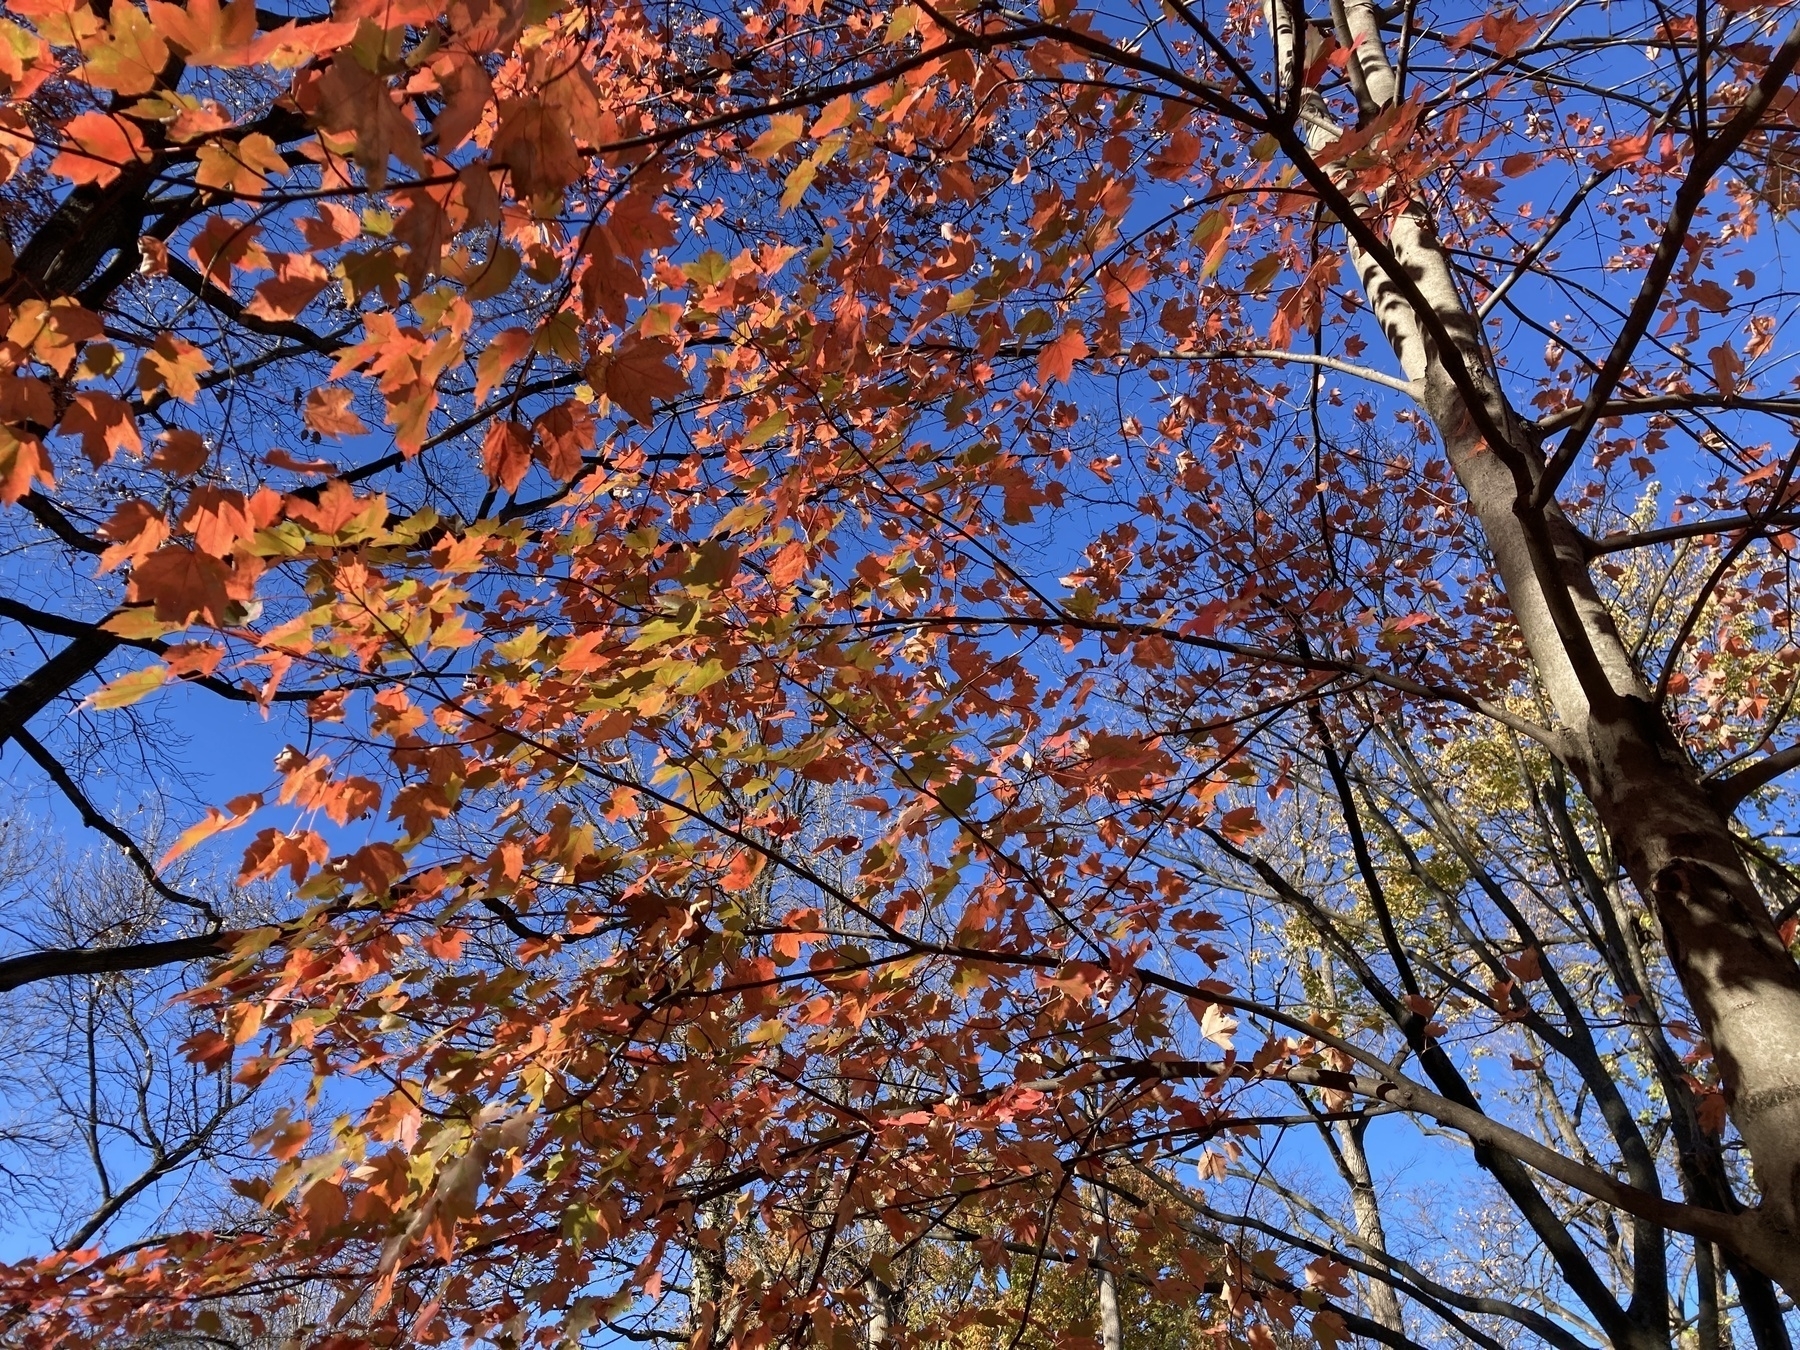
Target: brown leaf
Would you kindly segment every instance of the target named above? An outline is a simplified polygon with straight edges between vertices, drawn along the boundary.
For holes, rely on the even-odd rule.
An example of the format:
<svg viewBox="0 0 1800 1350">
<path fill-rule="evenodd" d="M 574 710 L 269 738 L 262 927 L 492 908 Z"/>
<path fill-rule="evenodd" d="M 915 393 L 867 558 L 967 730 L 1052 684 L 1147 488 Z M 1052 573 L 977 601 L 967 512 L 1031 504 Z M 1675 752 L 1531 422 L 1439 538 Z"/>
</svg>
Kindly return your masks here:
<svg viewBox="0 0 1800 1350">
<path fill-rule="evenodd" d="M 318 84 L 320 121 L 328 132 L 354 134 L 354 157 L 370 187 L 379 188 L 386 182 L 390 159 L 396 158 L 416 171 L 424 169 L 423 149 L 412 117 L 395 101 L 387 79 L 364 68 L 348 50 L 338 55 Z"/>
<path fill-rule="evenodd" d="M 352 408 L 353 390 L 340 386 L 326 386 L 312 390 L 307 396 L 303 416 L 306 423 L 310 428 L 324 436 L 335 438 L 365 434 L 368 428 Z"/>
<path fill-rule="evenodd" d="M 500 126 L 492 146 L 493 161 L 510 169 L 516 192 L 524 199 L 560 198 L 561 193 L 581 174 L 583 164 L 574 139 L 559 113 L 537 98 L 503 100 L 500 106 Z"/>
</svg>

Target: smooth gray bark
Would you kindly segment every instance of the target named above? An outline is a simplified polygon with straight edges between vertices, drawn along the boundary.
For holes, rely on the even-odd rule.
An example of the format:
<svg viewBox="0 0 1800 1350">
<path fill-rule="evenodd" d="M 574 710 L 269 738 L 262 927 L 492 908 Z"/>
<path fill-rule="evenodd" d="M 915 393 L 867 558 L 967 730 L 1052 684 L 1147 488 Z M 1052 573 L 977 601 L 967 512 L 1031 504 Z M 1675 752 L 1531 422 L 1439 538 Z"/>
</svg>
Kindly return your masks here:
<svg viewBox="0 0 1800 1350">
<path fill-rule="evenodd" d="M 1584 541 L 1553 499 L 1536 504 L 1546 465 L 1543 447 L 1510 405 L 1492 373 L 1476 318 L 1464 301 L 1429 218 L 1415 206 L 1396 213 L 1379 254 L 1368 240 L 1367 203 L 1338 198 L 1339 221 L 1354 225 L 1350 253 L 1370 305 L 1442 442 L 1486 539 L 1511 610 L 1562 733 L 1558 754 L 1585 790 L 1638 892 L 1657 917 L 1672 964 L 1715 1057 L 1731 1117 L 1749 1153 L 1763 1203 L 1742 1219 L 1739 1252 L 1792 1293 L 1800 1290 L 1800 974 L 1740 856 L 1729 823 L 1634 664 L 1592 580 Z M 1356 55 L 1349 72 L 1366 120 L 1394 102 L 1396 87 L 1375 7 L 1367 0 L 1335 0 L 1332 13 L 1340 41 Z M 1335 138 L 1323 101 L 1309 90 L 1301 121 L 1312 149 Z M 1272 15 L 1282 71 L 1290 67 L 1294 25 Z"/>
</svg>

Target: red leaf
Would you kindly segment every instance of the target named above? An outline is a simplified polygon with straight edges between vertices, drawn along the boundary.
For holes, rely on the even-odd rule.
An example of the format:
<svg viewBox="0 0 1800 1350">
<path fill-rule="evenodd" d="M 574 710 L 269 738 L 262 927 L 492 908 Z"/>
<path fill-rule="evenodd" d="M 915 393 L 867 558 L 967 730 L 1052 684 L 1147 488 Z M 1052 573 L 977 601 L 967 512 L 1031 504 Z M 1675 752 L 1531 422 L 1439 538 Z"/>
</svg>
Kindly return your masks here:
<svg viewBox="0 0 1800 1350">
<path fill-rule="evenodd" d="M 655 400 L 674 398 L 687 390 L 687 381 L 681 372 L 668 364 L 674 348 L 666 339 L 630 340 L 618 350 L 591 363 L 587 372 L 593 386 L 642 425 L 649 426 L 655 421 Z"/>
<path fill-rule="evenodd" d="M 1055 339 L 1043 348 L 1039 356 L 1037 371 L 1039 384 L 1047 384 L 1053 380 L 1066 382 L 1070 379 L 1075 363 L 1089 354 L 1090 349 L 1084 335 L 1078 327 L 1071 324 Z"/>
<path fill-rule="evenodd" d="M 532 464 L 532 439 L 530 429 L 515 421 L 498 420 L 489 425 L 483 446 L 483 465 L 489 479 L 509 492 L 515 491 Z"/>
</svg>

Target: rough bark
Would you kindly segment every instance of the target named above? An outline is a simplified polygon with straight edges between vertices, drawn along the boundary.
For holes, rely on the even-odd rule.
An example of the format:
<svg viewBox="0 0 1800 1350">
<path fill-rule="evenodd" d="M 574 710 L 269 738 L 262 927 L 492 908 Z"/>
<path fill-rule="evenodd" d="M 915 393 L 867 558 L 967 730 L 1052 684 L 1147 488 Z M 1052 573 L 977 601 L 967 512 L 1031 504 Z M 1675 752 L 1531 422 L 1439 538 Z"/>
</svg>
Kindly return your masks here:
<svg viewBox="0 0 1800 1350">
<path fill-rule="evenodd" d="M 730 1214 L 726 1197 L 718 1196 L 705 1203 L 695 1227 L 692 1245 L 692 1279 L 689 1303 L 689 1344 L 702 1350 L 707 1346 L 729 1344 L 730 1324 L 724 1313 L 724 1301 L 727 1284 L 726 1247 Z"/>
<path fill-rule="evenodd" d="M 1421 209 L 1396 212 L 1381 256 L 1352 240 L 1351 255 L 1374 314 L 1436 429 L 1484 534 L 1519 631 L 1565 736 L 1561 756 L 1588 795 L 1627 873 L 1659 921 L 1672 965 L 1715 1056 L 1731 1117 L 1749 1153 L 1762 1202 L 1743 1224 L 1740 1252 L 1791 1292 L 1800 1290 L 1800 975 L 1739 855 L 1729 824 L 1636 668 L 1594 584 L 1582 538 L 1554 501 L 1533 504 L 1547 464 L 1542 447 L 1509 405 L 1486 360 L 1478 322 L 1460 294 L 1448 257 Z M 1395 100 L 1395 83 L 1374 8 L 1367 0 L 1333 4 L 1340 40 L 1358 56 L 1352 78 L 1366 119 Z M 1314 146 L 1333 137 L 1315 94 L 1306 122 Z M 1340 218 L 1361 209 L 1340 199 Z"/>
</svg>

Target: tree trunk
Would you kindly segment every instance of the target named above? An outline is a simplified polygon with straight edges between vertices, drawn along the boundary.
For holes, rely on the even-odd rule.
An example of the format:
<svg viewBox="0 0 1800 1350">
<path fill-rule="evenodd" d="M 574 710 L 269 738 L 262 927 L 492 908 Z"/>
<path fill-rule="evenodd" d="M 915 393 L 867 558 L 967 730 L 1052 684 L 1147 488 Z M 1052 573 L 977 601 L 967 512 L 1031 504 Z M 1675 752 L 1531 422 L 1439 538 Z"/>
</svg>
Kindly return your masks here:
<svg viewBox="0 0 1800 1350">
<path fill-rule="evenodd" d="M 692 1271 L 689 1304 L 689 1344 L 697 1350 L 730 1343 L 730 1328 L 724 1316 L 724 1302 L 727 1279 L 727 1260 L 726 1247 L 730 1218 L 729 1207 L 725 1197 L 715 1197 L 704 1205 L 694 1227 L 691 1246 Z"/>
<path fill-rule="evenodd" d="M 1116 1278 L 1112 1268 L 1114 1251 L 1107 1232 L 1093 1240 L 1093 1254 L 1104 1263 L 1098 1270 L 1097 1318 L 1101 1339 L 1102 1350 L 1122 1350 L 1124 1338 L 1122 1315 L 1119 1303 Z M 1107 1191 L 1095 1187 L 1103 1229 L 1109 1230 L 1109 1212 Z"/>
<path fill-rule="evenodd" d="M 1593 583 L 1582 538 L 1554 501 L 1532 504 L 1546 464 L 1541 446 L 1509 405 L 1490 371 L 1476 318 L 1463 301 L 1447 257 L 1423 211 L 1409 207 L 1392 224 L 1384 260 L 1352 241 L 1351 254 L 1369 302 L 1427 414 L 1432 418 L 1486 538 L 1515 620 L 1564 734 L 1561 756 L 1584 788 L 1634 885 L 1659 919 L 1671 962 L 1716 1059 L 1728 1109 L 1751 1158 L 1763 1204 L 1745 1229 L 1743 1254 L 1791 1292 L 1800 1291 L 1800 974 L 1740 858 L 1729 824 L 1636 669 Z M 1395 101 L 1395 80 L 1370 0 L 1333 4 L 1339 39 L 1356 57 L 1350 72 L 1366 118 Z M 1306 136 L 1315 147 L 1335 136 L 1316 94 L 1311 94 Z"/>
<path fill-rule="evenodd" d="M 866 1343 L 870 1350 L 889 1344 L 893 1322 L 896 1316 L 894 1291 L 872 1274 L 865 1278 L 864 1287 L 868 1303 L 867 1337 Z"/>
<path fill-rule="evenodd" d="M 1350 1121 L 1340 1119 L 1332 1123 L 1341 1170 L 1349 1187 L 1353 1216 L 1358 1236 L 1373 1250 L 1384 1253 L 1389 1251 L 1377 1196 L 1363 1143 L 1363 1131 Z M 1395 1290 L 1383 1280 L 1371 1279 L 1367 1283 L 1367 1299 L 1371 1315 L 1380 1325 L 1401 1335 L 1406 1334 L 1402 1313 Z"/>
</svg>

